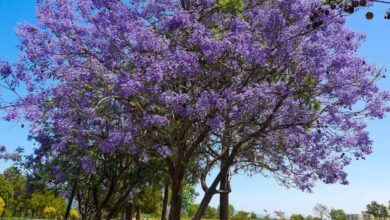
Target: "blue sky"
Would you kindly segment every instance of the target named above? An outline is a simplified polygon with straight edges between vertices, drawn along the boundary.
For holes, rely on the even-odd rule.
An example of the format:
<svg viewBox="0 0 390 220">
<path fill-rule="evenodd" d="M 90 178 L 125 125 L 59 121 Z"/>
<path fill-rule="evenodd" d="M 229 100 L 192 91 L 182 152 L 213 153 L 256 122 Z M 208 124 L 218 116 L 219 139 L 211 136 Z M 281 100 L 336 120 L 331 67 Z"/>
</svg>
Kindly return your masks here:
<svg viewBox="0 0 390 220">
<path fill-rule="evenodd" d="M 349 213 L 357 213 L 364 209 L 366 204 L 373 200 L 386 204 L 390 201 L 390 150 L 389 146 L 390 117 L 380 121 L 370 121 L 368 128 L 371 137 L 374 141 L 374 153 L 364 161 L 356 161 L 346 169 L 349 174 L 350 186 L 318 184 L 314 189 L 314 193 L 304 193 L 294 189 L 286 189 L 271 179 L 257 176 L 251 178 L 243 175 L 233 177 L 232 185 L 231 202 L 237 210 L 254 211 L 261 214 L 265 209 L 271 212 L 275 210 L 284 210 L 286 214 L 301 213 L 305 215 L 312 214 L 313 206 L 317 203 L 323 203 L 329 207 L 340 208 Z M 375 11 L 375 18 L 370 21 L 365 20 L 364 15 L 368 9 L 364 9 L 348 18 L 348 26 L 360 32 L 366 33 L 367 38 L 359 51 L 360 55 L 365 57 L 379 67 L 390 67 L 390 61 L 390 24 L 390 20 L 384 20 L 383 16 L 386 10 L 386 5 L 377 5 L 369 10 Z M 34 0 L 0 0 L 0 58 L 11 61 L 16 60 L 18 52 L 16 46 L 18 41 L 14 33 L 14 29 L 17 24 L 26 21 L 36 23 L 34 16 L 35 7 Z M 0 145 L 15 146 L 22 146 L 31 152 L 32 144 L 27 141 L 27 130 L 21 128 L 20 124 L 0 122 Z M 382 88 L 390 89 L 390 75 L 380 83 Z M 0 162 L 0 171 L 10 164 Z M 219 200 L 215 198 L 212 202 L 212 206 L 217 206 Z"/>
</svg>

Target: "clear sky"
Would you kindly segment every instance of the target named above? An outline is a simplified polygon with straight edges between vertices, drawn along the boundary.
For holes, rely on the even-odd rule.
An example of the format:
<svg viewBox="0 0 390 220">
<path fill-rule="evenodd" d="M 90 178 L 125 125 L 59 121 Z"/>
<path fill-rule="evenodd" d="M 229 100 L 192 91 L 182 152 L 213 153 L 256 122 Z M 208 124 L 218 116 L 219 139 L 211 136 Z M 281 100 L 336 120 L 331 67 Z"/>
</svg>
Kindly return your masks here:
<svg viewBox="0 0 390 220">
<path fill-rule="evenodd" d="M 263 214 L 265 209 L 271 212 L 275 210 L 284 210 L 286 214 L 301 213 L 305 215 L 312 214 L 313 206 L 317 203 L 322 203 L 330 207 L 343 209 L 348 213 L 358 213 L 365 208 L 366 204 L 374 200 L 386 204 L 390 201 L 390 117 L 380 121 L 370 121 L 368 128 L 371 137 L 374 141 L 374 153 L 364 161 L 356 161 L 349 166 L 347 170 L 349 174 L 350 185 L 346 186 L 318 184 L 314 189 L 314 193 L 304 193 L 294 189 L 286 189 L 271 179 L 258 176 L 253 177 L 241 176 L 234 176 L 232 183 L 231 202 L 237 210 L 245 210 Z M 369 22 L 363 17 L 368 9 L 364 9 L 348 18 L 348 26 L 367 35 L 366 40 L 359 51 L 360 55 L 365 57 L 379 67 L 390 67 L 390 20 L 384 20 L 383 16 L 386 10 L 386 5 L 377 5 L 369 10 L 375 11 L 375 18 Z M 35 7 L 34 0 L 0 0 L 0 58 L 12 61 L 17 59 L 18 52 L 16 46 L 18 41 L 14 33 L 14 29 L 17 24 L 23 22 L 37 23 L 34 17 Z M 21 128 L 20 124 L 0 122 L 0 145 L 15 146 L 21 146 L 26 147 L 26 151 L 31 151 L 33 145 L 27 141 L 27 130 Z M 382 88 L 390 89 L 390 74 L 386 79 L 382 80 L 381 84 Z M 0 162 L 0 171 L 10 164 Z M 218 206 L 218 199 L 214 198 L 211 205 Z"/>
</svg>

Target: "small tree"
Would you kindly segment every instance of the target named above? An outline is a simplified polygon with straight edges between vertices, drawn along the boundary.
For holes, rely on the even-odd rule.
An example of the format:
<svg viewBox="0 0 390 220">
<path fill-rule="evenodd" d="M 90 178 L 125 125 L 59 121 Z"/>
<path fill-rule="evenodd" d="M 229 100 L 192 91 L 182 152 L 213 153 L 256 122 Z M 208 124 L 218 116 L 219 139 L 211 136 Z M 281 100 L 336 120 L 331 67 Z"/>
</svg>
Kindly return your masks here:
<svg viewBox="0 0 390 220">
<path fill-rule="evenodd" d="M 280 210 L 278 210 L 274 211 L 274 212 L 277 217 L 277 219 L 281 220 L 285 220 L 286 219 L 285 214 L 284 212 Z"/>
<path fill-rule="evenodd" d="M 253 219 L 257 219 L 257 214 L 255 212 L 251 212 L 250 214 L 250 218 Z"/>
<path fill-rule="evenodd" d="M 293 214 L 290 216 L 290 220 L 305 220 L 305 217 L 304 219 L 303 215 L 299 214 Z"/>
<path fill-rule="evenodd" d="M 216 208 L 209 206 L 208 206 L 205 211 L 203 215 L 204 218 L 213 219 L 217 218 L 217 212 Z"/>
<path fill-rule="evenodd" d="M 330 214 L 331 219 L 334 220 L 346 220 L 347 218 L 347 216 L 345 212 L 343 211 L 345 210 L 339 209 L 331 209 Z"/>
<path fill-rule="evenodd" d="M 385 205 L 377 203 L 376 201 L 372 201 L 371 203 L 367 205 L 367 213 L 372 215 L 376 218 L 380 218 L 384 219 L 389 216 L 388 215 L 387 207 Z"/>
<path fill-rule="evenodd" d="M 318 203 L 314 208 L 314 211 L 316 215 L 318 215 L 319 218 L 322 219 L 326 218 L 329 214 L 329 209 L 323 204 Z"/>
<path fill-rule="evenodd" d="M 236 213 L 232 219 L 235 220 L 247 220 L 251 219 L 249 217 L 249 213 L 244 211 L 240 211 Z"/>
<path fill-rule="evenodd" d="M 187 184 L 184 188 L 183 197 L 182 208 L 184 212 L 188 215 L 190 214 L 187 211 L 189 207 L 190 206 L 194 203 L 197 195 L 197 193 L 194 186 L 190 184 Z"/>
</svg>

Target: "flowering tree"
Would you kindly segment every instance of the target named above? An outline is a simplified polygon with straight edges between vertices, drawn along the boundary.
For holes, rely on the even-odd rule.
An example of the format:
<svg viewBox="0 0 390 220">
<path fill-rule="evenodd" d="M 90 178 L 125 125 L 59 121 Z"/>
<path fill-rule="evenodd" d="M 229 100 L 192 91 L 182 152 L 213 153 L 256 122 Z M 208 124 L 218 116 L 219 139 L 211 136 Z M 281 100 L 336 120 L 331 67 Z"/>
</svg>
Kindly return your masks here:
<svg viewBox="0 0 390 220">
<path fill-rule="evenodd" d="M 21 60 L 11 68 L 5 65 L 1 72 L 7 86 L 13 91 L 19 85 L 25 85 L 27 94 L 8 107 L 5 119 L 10 120 L 24 119 L 29 121 L 31 135 L 37 137 L 52 127 L 57 140 L 49 147 L 59 154 L 73 148 L 86 149 L 91 155 L 97 150 L 101 155 L 128 154 L 136 156 L 146 163 L 155 159 L 165 164 L 160 168 L 169 175 L 171 184 L 171 206 L 169 220 L 180 219 L 184 181 L 192 169 L 190 161 L 200 161 L 200 169 L 207 170 L 224 156 L 220 171 L 210 186 L 203 185 L 206 193 L 194 219 L 199 219 L 213 195 L 220 192 L 216 188 L 231 167 L 252 169 L 258 172 L 271 172 L 285 185 L 310 190 L 318 179 L 326 183 L 348 183 L 343 169 L 353 157 L 361 158 L 371 152 L 371 145 L 363 118 L 382 118 L 388 109 L 384 103 L 390 99 L 388 93 L 379 91 L 375 83 L 383 74 L 354 54 L 363 37 L 344 27 L 344 19 L 319 1 L 282 0 L 278 1 L 200 0 L 153 0 L 124 2 L 119 0 L 41 0 L 38 4 L 37 16 L 39 27 L 23 23 L 17 32 L 21 39 Z M 319 15 L 312 19 L 313 10 Z M 214 159 L 206 155 L 212 152 Z"/>
<path fill-rule="evenodd" d="M 146 166 L 141 162 L 130 155 L 125 153 L 114 152 L 110 153 L 104 153 L 97 149 L 90 149 L 97 146 L 83 147 L 70 143 L 71 147 L 58 151 L 52 147 L 57 142 L 56 138 L 41 134 L 34 139 L 39 143 L 39 148 L 35 150 L 34 155 L 27 156 L 23 163 L 23 167 L 34 172 L 30 176 L 30 181 L 36 185 L 40 184 L 49 185 L 67 194 L 70 198 L 68 208 L 70 208 L 72 203 L 72 199 L 76 197 L 82 219 L 86 219 L 91 216 L 101 219 L 104 210 L 108 218 L 112 218 L 118 213 L 120 206 L 128 201 L 131 201 L 134 194 L 147 184 L 151 183 L 153 178 L 156 185 L 160 183 L 156 177 L 161 175 L 154 170 L 152 174 L 149 168 L 154 162 L 152 162 Z"/>
</svg>

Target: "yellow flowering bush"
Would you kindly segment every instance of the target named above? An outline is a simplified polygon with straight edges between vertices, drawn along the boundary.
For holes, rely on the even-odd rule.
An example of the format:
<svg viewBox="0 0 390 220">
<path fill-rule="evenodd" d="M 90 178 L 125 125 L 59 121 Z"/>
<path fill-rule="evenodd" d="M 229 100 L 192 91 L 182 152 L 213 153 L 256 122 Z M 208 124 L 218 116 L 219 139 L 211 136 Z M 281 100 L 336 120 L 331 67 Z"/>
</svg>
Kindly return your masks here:
<svg viewBox="0 0 390 220">
<path fill-rule="evenodd" d="M 71 211 L 70 209 L 69 218 L 72 220 L 78 220 L 80 217 L 79 212 L 77 210 L 73 209 Z"/>
<path fill-rule="evenodd" d="M 0 197 L 0 215 L 2 215 L 5 210 L 5 204 L 4 200 Z"/>
<path fill-rule="evenodd" d="M 53 207 L 45 207 L 44 209 L 44 213 L 45 217 L 51 219 L 55 219 L 57 215 L 57 209 Z"/>
</svg>

